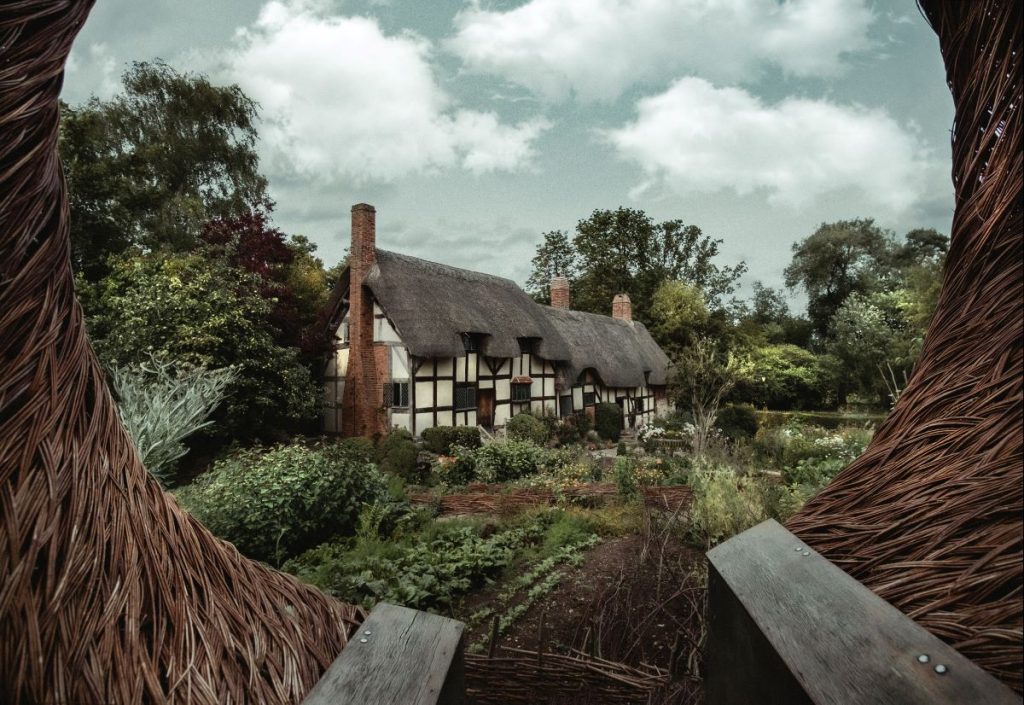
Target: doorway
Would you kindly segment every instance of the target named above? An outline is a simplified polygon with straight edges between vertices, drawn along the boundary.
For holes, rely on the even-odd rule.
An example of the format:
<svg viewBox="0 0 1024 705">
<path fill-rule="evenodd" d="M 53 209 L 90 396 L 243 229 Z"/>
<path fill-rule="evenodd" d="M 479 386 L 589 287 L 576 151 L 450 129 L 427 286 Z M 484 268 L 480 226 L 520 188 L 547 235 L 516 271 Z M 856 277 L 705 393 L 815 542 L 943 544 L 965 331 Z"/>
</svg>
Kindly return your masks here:
<svg viewBox="0 0 1024 705">
<path fill-rule="evenodd" d="M 479 389 L 477 399 L 477 420 L 478 424 L 488 430 L 493 428 L 495 399 L 495 393 L 493 389 Z"/>
</svg>

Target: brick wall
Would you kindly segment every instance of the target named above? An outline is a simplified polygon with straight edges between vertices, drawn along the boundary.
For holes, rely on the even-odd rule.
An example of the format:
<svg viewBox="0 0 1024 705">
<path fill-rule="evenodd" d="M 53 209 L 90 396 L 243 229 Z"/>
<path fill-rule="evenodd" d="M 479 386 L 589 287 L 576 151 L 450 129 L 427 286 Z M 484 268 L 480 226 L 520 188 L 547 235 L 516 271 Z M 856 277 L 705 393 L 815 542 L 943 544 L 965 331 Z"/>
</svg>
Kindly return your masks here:
<svg viewBox="0 0 1024 705">
<path fill-rule="evenodd" d="M 612 306 L 612 318 L 631 321 L 632 317 L 631 301 L 627 293 L 616 294 L 613 299 Z"/>
<path fill-rule="evenodd" d="M 383 385 L 386 380 L 388 368 L 387 346 L 375 345 L 373 341 L 374 316 L 372 295 L 363 284 L 365 278 L 376 262 L 375 235 L 375 208 L 366 204 L 358 204 L 352 207 L 352 236 L 350 252 L 349 326 L 350 354 L 342 407 L 342 433 L 346 436 L 371 436 L 385 430 L 383 403 Z"/>
<path fill-rule="evenodd" d="M 557 276 L 552 278 L 550 285 L 550 289 L 551 307 L 559 309 L 569 309 L 571 305 L 569 281 L 564 277 Z"/>
</svg>

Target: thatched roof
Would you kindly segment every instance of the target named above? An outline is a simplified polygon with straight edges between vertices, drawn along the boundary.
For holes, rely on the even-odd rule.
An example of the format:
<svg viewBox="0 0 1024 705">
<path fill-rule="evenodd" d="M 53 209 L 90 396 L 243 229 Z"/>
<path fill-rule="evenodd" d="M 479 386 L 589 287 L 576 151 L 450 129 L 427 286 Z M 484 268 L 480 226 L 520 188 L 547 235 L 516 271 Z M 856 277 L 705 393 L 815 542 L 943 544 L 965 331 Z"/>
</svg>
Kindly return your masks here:
<svg viewBox="0 0 1024 705">
<path fill-rule="evenodd" d="M 605 385 L 615 387 L 632 387 L 644 384 L 663 385 L 667 382 L 669 359 L 653 339 L 644 324 L 634 321 L 626 321 L 596 314 L 548 307 L 541 307 L 552 324 L 565 340 L 571 352 L 567 371 L 568 383 L 573 383 L 584 370 L 591 369 L 595 370 Z"/>
<path fill-rule="evenodd" d="M 377 264 L 368 273 L 365 282 L 412 354 L 419 357 L 464 356 L 463 333 L 483 333 L 482 352 L 493 357 L 514 357 L 520 354 L 519 338 L 539 338 L 538 354 L 549 360 L 568 360 L 570 352 L 539 306 L 511 280 L 440 264 L 377 249 Z"/>
<path fill-rule="evenodd" d="M 585 369 L 593 369 L 607 386 L 631 387 L 644 384 L 646 376 L 650 384 L 665 384 L 669 360 L 642 324 L 589 313 L 555 309 L 535 303 L 513 280 L 471 271 L 377 249 L 377 264 L 369 271 L 365 282 L 413 356 L 424 357 L 464 356 L 463 333 L 483 334 L 482 351 L 491 357 L 514 357 L 520 355 L 519 338 L 537 338 L 537 353 L 546 359 L 566 363 L 564 382 L 571 386 Z M 346 269 L 336 290 L 332 326 L 336 326 L 340 320 L 349 273 Z"/>
</svg>

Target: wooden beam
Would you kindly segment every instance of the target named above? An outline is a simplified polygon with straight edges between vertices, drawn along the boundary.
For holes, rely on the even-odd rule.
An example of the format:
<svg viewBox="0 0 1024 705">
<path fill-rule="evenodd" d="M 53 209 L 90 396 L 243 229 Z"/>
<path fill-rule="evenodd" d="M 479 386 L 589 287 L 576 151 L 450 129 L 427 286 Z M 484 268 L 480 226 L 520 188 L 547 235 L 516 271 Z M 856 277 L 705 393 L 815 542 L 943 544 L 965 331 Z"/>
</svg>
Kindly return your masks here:
<svg viewBox="0 0 1024 705">
<path fill-rule="evenodd" d="M 465 696 L 462 635 L 465 625 L 455 620 L 381 602 L 375 607 L 354 637 L 303 701 L 304 705 L 461 705 Z"/>
<path fill-rule="evenodd" d="M 786 705 L 841 703 L 845 705 L 936 705 L 957 703 L 1016 704 L 1022 700 L 1007 687 L 811 549 L 774 520 L 766 521 L 709 551 L 709 626 L 705 688 L 707 705 L 759 703 Z"/>
</svg>

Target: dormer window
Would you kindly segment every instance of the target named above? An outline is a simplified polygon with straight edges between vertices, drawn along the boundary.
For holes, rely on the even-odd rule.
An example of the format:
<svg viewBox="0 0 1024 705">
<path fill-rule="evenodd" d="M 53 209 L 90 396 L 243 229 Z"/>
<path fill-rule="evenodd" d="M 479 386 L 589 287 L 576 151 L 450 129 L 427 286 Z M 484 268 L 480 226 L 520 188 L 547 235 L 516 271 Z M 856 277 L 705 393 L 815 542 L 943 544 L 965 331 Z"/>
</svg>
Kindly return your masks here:
<svg viewBox="0 0 1024 705">
<path fill-rule="evenodd" d="M 518 338 L 519 345 L 521 354 L 532 354 L 534 351 L 535 343 L 535 339 L 531 338 L 524 337 L 522 338 Z"/>
<path fill-rule="evenodd" d="M 463 333 L 462 338 L 465 352 L 469 353 L 472 352 L 478 352 L 480 348 L 479 339 L 479 335 L 471 333 Z"/>
</svg>

